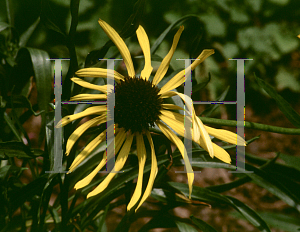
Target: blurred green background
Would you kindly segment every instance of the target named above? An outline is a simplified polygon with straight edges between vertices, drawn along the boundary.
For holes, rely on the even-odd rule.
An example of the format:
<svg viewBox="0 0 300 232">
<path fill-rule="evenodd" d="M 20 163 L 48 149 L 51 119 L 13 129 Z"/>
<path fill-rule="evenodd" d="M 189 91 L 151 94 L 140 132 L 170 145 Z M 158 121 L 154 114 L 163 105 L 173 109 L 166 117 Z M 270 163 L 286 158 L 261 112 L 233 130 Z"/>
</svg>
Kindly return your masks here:
<svg viewBox="0 0 300 232">
<path fill-rule="evenodd" d="M 2 124 L 5 110 L 13 108 L 9 102 L 11 93 L 25 95 L 30 101 L 35 111 L 49 108 L 48 102 L 54 99 L 51 75 L 46 91 L 52 91 L 51 99 L 47 96 L 46 101 L 37 106 L 39 93 L 31 92 L 32 76 L 37 77 L 30 58 L 24 48 L 36 48 L 47 52 L 50 58 L 71 58 L 72 62 L 66 61 L 62 62 L 63 79 L 73 76 L 75 71 L 79 68 L 96 65 L 96 59 L 113 57 L 118 54 L 116 47 L 111 47 L 107 52 L 103 52 L 108 38 L 97 22 L 100 17 L 122 34 L 136 63 L 142 65 L 139 57 L 142 53 L 136 37 L 134 27 L 139 24 L 144 27 L 152 46 L 166 28 L 176 21 L 180 21 L 166 36 L 156 51 L 152 61 L 154 68 L 158 67 L 158 61 L 167 54 L 179 25 L 184 25 L 185 29 L 182 35 L 171 63 L 171 68 L 168 75 L 173 71 L 184 68 L 184 62 L 175 59 L 195 58 L 205 49 L 215 49 L 215 54 L 207 59 L 193 74 L 193 85 L 207 80 L 210 72 L 211 79 L 206 88 L 192 95 L 194 100 L 215 100 L 230 86 L 225 100 L 236 101 L 236 61 L 229 61 L 230 58 L 250 58 L 254 61 L 245 61 L 245 68 L 246 120 L 285 127 L 294 127 L 279 110 L 274 102 L 256 83 L 253 73 L 272 85 L 299 113 L 300 99 L 300 79 L 299 75 L 300 61 L 300 39 L 296 37 L 300 32 L 300 0 L 147 0 L 79 0 L 78 26 L 70 34 L 71 20 L 70 3 L 76 4 L 76 0 L 67 1 L 55 0 L 0 0 L 0 6 L 0 121 L 0 129 L 5 128 Z M 272 136 L 266 131 L 257 142 L 246 147 L 247 151 L 260 156 L 262 152 L 265 158 L 273 158 L 276 151 L 285 152 L 293 156 L 299 154 L 299 137 L 287 135 Z M 26 111 L 19 120 L 29 135 L 26 139 L 32 148 L 40 147 L 37 141 L 40 125 L 44 125 L 37 117 L 23 125 L 31 115 L 26 116 Z M 241 197 L 249 197 L 247 204 L 254 208 L 266 200 L 271 202 L 268 194 L 262 193 L 263 197 L 252 201 L 261 189 L 254 189 L 250 184 L 244 188 L 233 193 Z M 211 116 L 234 120 L 236 116 L 235 106 L 221 106 Z M 210 215 L 210 223 L 214 223 L 214 218 L 220 218 L 217 228 L 222 228 L 222 221 L 229 215 L 222 208 Z M 0 134 L 1 142 L 9 141 L 16 138 L 10 130 L 6 130 L 8 136 L 4 133 Z M 34 123 L 39 125 L 33 136 L 28 132 Z M 246 139 L 253 138 L 259 134 L 246 131 Z M 270 205 L 262 206 L 271 210 L 276 208 Z M 26 106 L 22 98 L 18 98 L 21 102 L 22 108 Z M 0 215 L 6 216 L 6 210 L 0 210 Z M 205 109 L 204 105 L 199 107 L 198 113 Z M 295 215 L 288 207 L 285 212 Z M 112 214 L 113 226 L 116 215 Z M 205 172 L 200 179 L 205 181 Z M 73 66 L 67 74 L 71 62 Z M 279 198 L 271 199 L 278 203 Z M 217 179 L 212 185 L 219 184 Z M 286 206 L 279 205 L 282 210 Z M 15 113 L 20 116 L 22 111 Z M 63 96 L 63 101 L 69 98 Z M 47 57 L 44 53 L 41 57 Z M 119 214 L 124 215 L 125 211 Z"/>
<path fill-rule="evenodd" d="M 245 61 L 246 100 L 255 110 L 262 110 L 260 99 L 263 93 L 259 91 L 254 79 L 253 73 L 274 86 L 280 91 L 289 102 L 294 102 L 296 97 L 299 98 L 300 89 L 299 72 L 300 63 L 299 40 L 297 36 L 300 32 L 299 16 L 300 12 L 300 2 L 296 0 L 241 0 L 237 1 L 229 0 L 162 0 L 141 1 L 128 0 L 80 0 L 78 24 L 74 40 L 78 61 L 79 68 L 84 66 L 88 53 L 103 46 L 107 42 L 108 38 L 97 23 L 98 18 L 105 20 L 120 33 L 126 21 L 137 9 L 136 21 L 144 26 L 152 44 L 170 24 L 183 17 L 189 15 L 197 16 L 184 22 L 185 29 L 181 37 L 178 47 L 171 64 L 175 70 L 185 67 L 182 61 L 176 61 L 177 58 L 196 58 L 204 48 L 214 48 L 216 53 L 205 62 L 206 69 L 200 73 L 196 73 L 195 81 L 200 82 L 211 72 L 212 79 L 208 86 L 207 95 L 193 96 L 194 100 L 199 100 L 203 97 L 213 101 L 230 85 L 230 90 L 225 100 L 236 100 L 236 62 L 227 60 L 231 58 L 252 58 L 253 61 Z M 47 51 L 51 58 L 71 58 L 67 47 L 68 41 L 67 37 L 71 22 L 70 1 L 49 0 L 13 1 L 5 1 L 0 2 L 0 21 L 12 24 L 13 28 L 5 27 L 4 23 L 0 29 L 0 58 L 4 59 L 7 64 L 1 66 L 1 79 L 16 65 L 20 66 L 22 71 L 16 73 L 15 83 L 11 83 L 7 86 L 9 90 L 13 84 L 18 86 L 22 75 L 29 75 L 24 70 L 27 66 L 16 62 L 15 58 L 20 44 L 20 38 L 31 29 L 32 33 L 25 44 L 20 45 L 37 48 Z M 175 30 L 172 30 L 163 41 L 155 53 L 163 58 L 169 50 Z M 139 55 L 141 51 L 134 33 L 130 33 L 126 41 L 131 52 L 135 55 Z M 113 46 L 104 57 L 111 57 L 117 50 Z M 63 62 L 63 71 L 65 76 L 68 68 L 68 62 Z M 10 4 L 10 15 L 7 14 L 6 2 Z M 157 62 L 153 61 L 154 67 Z"/>
</svg>

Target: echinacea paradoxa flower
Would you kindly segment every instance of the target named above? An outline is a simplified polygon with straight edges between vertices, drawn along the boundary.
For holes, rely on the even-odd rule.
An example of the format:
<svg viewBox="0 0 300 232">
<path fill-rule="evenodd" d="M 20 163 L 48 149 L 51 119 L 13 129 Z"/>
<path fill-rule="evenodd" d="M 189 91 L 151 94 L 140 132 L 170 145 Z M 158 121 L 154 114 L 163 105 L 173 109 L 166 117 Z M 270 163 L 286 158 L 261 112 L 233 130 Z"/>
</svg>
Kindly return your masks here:
<svg viewBox="0 0 300 232">
<path fill-rule="evenodd" d="M 148 37 L 142 26 L 138 27 L 136 34 L 145 58 L 144 68 L 141 72 L 140 78 L 136 77 L 135 71 L 130 53 L 124 41 L 114 29 L 100 18 L 99 23 L 103 30 L 118 48 L 128 71 L 128 76 L 125 77 L 116 71 L 110 73 L 107 69 L 99 68 L 85 68 L 78 71 L 72 81 L 83 87 L 99 91 L 103 94 L 81 94 L 71 97 L 70 101 L 93 100 L 99 99 L 106 100 L 110 94 L 107 90 L 107 86 L 98 86 L 85 81 L 77 77 L 89 77 L 113 78 L 117 83 L 115 87 L 115 104 L 114 115 L 115 137 L 115 152 L 117 156 L 114 171 L 121 171 L 128 157 L 135 136 L 136 142 L 139 169 L 137 182 L 135 190 L 127 207 L 128 211 L 140 200 L 136 210 L 138 209 L 151 193 L 154 182 L 158 169 L 154 146 L 149 128 L 156 124 L 166 137 L 177 146 L 185 162 L 187 173 L 190 198 L 191 196 L 194 174 L 190 163 L 185 151 L 185 147 L 182 141 L 170 128 L 171 128 L 181 137 L 185 137 L 184 115 L 173 111 L 183 109 L 177 105 L 164 103 L 164 99 L 178 95 L 184 102 L 186 107 L 190 110 L 192 123 L 191 130 L 192 140 L 197 143 L 207 151 L 211 157 L 215 157 L 227 163 L 231 162 L 229 154 L 222 148 L 211 142 L 209 134 L 221 140 L 234 144 L 245 144 L 245 141 L 234 133 L 226 130 L 212 128 L 204 125 L 195 113 L 192 101 L 189 97 L 181 93 L 171 91 L 185 82 L 185 70 L 181 71 L 173 77 L 160 89 L 158 85 L 165 75 L 169 67 L 170 62 L 178 43 L 181 34 L 184 29 L 182 25 L 174 37 L 171 49 L 161 63 L 152 81 L 148 81 L 152 71 L 150 48 Z M 66 149 L 66 155 L 68 155 L 74 144 L 88 128 L 105 123 L 109 120 L 109 113 L 106 105 L 89 107 L 82 112 L 64 117 L 57 126 L 63 126 L 79 118 L 92 115 L 98 116 L 82 124 L 72 133 L 67 142 Z M 106 139 L 106 129 L 89 143 L 74 160 L 70 167 L 70 173 L 90 154 L 93 149 Z M 151 167 L 150 176 L 145 191 L 142 196 L 142 185 L 145 162 L 147 157 L 144 139 L 148 140 L 151 150 Z M 96 175 L 106 164 L 106 155 L 104 151 L 103 159 L 91 173 L 75 185 L 75 189 L 79 189 L 88 185 Z M 88 198 L 97 195 L 105 189 L 117 172 L 111 172 L 96 188 L 87 195 Z M 201 62 L 214 53 L 214 49 L 205 49 L 190 66 L 190 70 L 194 70 Z"/>
</svg>

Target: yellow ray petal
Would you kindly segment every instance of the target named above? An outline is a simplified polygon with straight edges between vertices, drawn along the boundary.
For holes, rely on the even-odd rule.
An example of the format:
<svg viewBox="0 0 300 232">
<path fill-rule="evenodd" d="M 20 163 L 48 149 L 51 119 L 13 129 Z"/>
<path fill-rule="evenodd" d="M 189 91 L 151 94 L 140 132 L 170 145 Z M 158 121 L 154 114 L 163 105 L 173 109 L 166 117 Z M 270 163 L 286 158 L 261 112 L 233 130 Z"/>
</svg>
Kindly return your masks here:
<svg viewBox="0 0 300 232">
<path fill-rule="evenodd" d="M 185 70 L 182 70 L 177 74 L 162 87 L 159 93 L 160 94 L 161 94 L 176 88 L 185 82 Z M 213 54 L 214 54 L 214 50 L 212 49 L 206 49 L 202 51 L 202 52 L 197 58 L 187 69 L 187 71 L 189 70 L 193 70 L 208 57 Z"/>
<path fill-rule="evenodd" d="M 175 51 L 179 40 L 182 32 L 184 29 L 183 25 L 182 27 L 181 25 L 180 27 L 176 34 L 175 34 L 171 48 L 169 52 L 165 57 L 159 67 L 153 79 L 153 84 L 156 85 L 160 82 L 165 75 L 169 67 L 169 65 Z"/>
<path fill-rule="evenodd" d="M 113 78 L 117 80 L 123 80 L 124 78 L 124 76 L 119 73 L 118 72 L 114 70 L 114 72 L 107 72 L 107 69 L 99 68 L 85 68 L 78 70 L 75 74 L 80 77 L 87 77 L 100 78 L 98 77 L 105 78 Z M 115 73 L 114 74 L 114 75 L 111 74 Z"/>
<path fill-rule="evenodd" d="M 76 101 L 91 100 L 98 100 L 96 99 L 101 100 L 99 99 L 105 100 L 107 99 L 107 95 L 105 94 L 80 94 L 76 95 L 70 98 L 70 101 Z"/>
<path fill-rule="evenodd" d="M 104 151 L 103 157 L 101 161 L 95 169 L 87 176 L 83 179 L 79 181 L 75 184 L 74 188 L 77 190 L 84 187 L 88 185 L 97 174 L 104 166 L 106 163 L 106 155 Z"/>
<path fill-rule="evenodd" d="M 76 183 L 75 187 L 73 188 L 78 189 L 79 189 L 84 187 L 88 185 L 97 174 L 104 166 L 106 163 L 107 159 L 106 152 L 104 152 L 103 157 L 101 161 L 97 167 L 87 176 L 83 179 Z M 116 154 L 119 150 L 121 146 L 119 144 L 123 145 L 122 144 L 125 138 L 126 137 L 122 135 L 127 135 L 122 130 L 124 129 L 121 129 L 116 136 L 115 141 L 116 139 L 116 145 L 115 152 Z"/>
<path fill-rule="evenodd" d="M 102 86 L 97 86 L 99 85 L 92 84 L 81 79 L 76 77 L 71 78 L 72 81 L 81 86 L 87 88 L 97 90 L 102 92 L 107 93 L 107 87 L 106 85 Z"/>
<path fill-rule="evenodd" d="M 112 40 L 117 47 L 121 54 L 127 69 L 128 73 L 128 74 L 130 77 L 134 77 L 135 75 L 134 67 L 133 64 L 130 53 L 128 49 L 128 48 L 123 40 L 115 30 L 108 24 L 104 21 L 100 19 L 98 21 L 100 25 L 109 38 Z"/>
<path fill-rule="evenodd" d="M 230 164 L 231 163 L 231 159 L 229 153 L 228 155 L 227 151 L 222 148 L 214 143 L 213 142 L 213 146 L 215 157 L 226 163 Z"/>
<path fill-rule="evenodd" d="M 128 212 L 136 203 L 137 203 L 140 198 L 142 191 L 142 187 L 144 168 L 146 160 L 146 151 L 144 142 L 143 137 L 140 133 L 137 133 L 136 136 L 137 149 L 137 153 L 139 165 L 139 170 L 137 182 L 135 190 L 131 199 L 127 207 Z"/>
<path fill-rule="evenodd" d="M 61 120 L 56 126 L 57 128 L 62 127 L 73 121 L 86 116 L 98 114 L 102 114 L 107 111 L 106 106 L 107 105 L 102 105 L 104 106 L 98 106 L 90 107 L 83 111 L 79 113 L 72 115 L 65 116 L 65 117 L 61 119 Z"/>
<path fill-rule="evenodd" d="M 209 154 L 213 159 L 214 155 L 214 152 L 211 140 L 208 133 L 205 128 L 202 122 L 197 116 L 195 112 L 191 98 L 186 95 L 176 92 L 172 92 L 175 94 L 179 96 L 185 103 L 188 109 L 188 112 L 192 112 L 193 133 L 193 139 L 198 142 L 198 138 L 202 137 L 203 138 L 201 145 L 203 148 L 206 147 Z"/>
<path fill-rule="evenodd" d="M 197 117 L 195 112 L 192 99 L 186 95 L 184 95 L 184 94 L 172 91 L 170 91 L 164 94 L 163 95 L 168 97 L 177 95 L 184 101 L 185 105 L 187 108 L 186 110 L 187 114 L 191 115 L 192 119 L 193 131 L 193 139 L 196 141 L 198 141 L 201 135 L 205 136 L 206 140 L 210 137 L 209 136 L 208 133 L 204 130 L 205 131 L 201 131 L 201 127 L 203 129 L 204 127 L 202 123 L 200 120 L 201 126 L 197 120 L 198 117 Z M 212 146 L 208 144 L 211 148 L 212 150 Z M 214 154 L 212 153 L 211 153 L 209 154 Z"/>
<path fill-rule="evenodd" d="M 185 132 L 184 117 L 183 115 L 173 112 L 162 110 L 161 112 L 162 114 L 158 117 L 169 126 L 176 132 L 180 135 L 180 136 L 185 137 Z M 192 130 L 191 133 L 192 135 Z"/>
<path fill-rule="evenodd" d="M 159 122 L 156 123 L 166 137 L 175 144 L 178 148 L 184 160 L 187 173 L 189 190 L 189 198 L 191 198 L 192 188 L 193 187 L 194 175 L 191 164 L 190 163 L 189 158 L 187 155 L 186 150 L 183 143 L 168 127 L 163 124 Z"/>
<path fill-rule="evenodd" d="M 181 107 L 173 104 L 161 104 L 163 109 L 176 110 L 185 110 Z"/>
<path fill-rule="evenodd" d="M 106 130 L 105 130 L 89 143 L 77 156 L 74 160 L 69 169 L 69 172 L 71 172 L 87 157 L 101 142 L 105 140 L 106 136 Z"/>
<path fill-rule="evenodd" d="M 204 126 L 208 133 L 213 136 L 223 141 L 225 141 L 229 143 L 242 146 L 246 146 L 246 144 L 245 140 L 241 137 L 237 135 L 237 134 L 227 130 L 221 129 L 216 129 L 208 126 Z"/>
<path fill-rule="evenodd" d="M 82 134 L 89 128 L 97 125 L 106 122 L 106 115 L 103 115 L 99 116 L 90 120 L 89 120 L 78 127 L 70 136 L 67 141 L 66 148 L 66 155 L 68 156 L 73 146 Z"/>
<path fill-rule="evenodd" d="M 140 46 L 142 49 L 145 59 L 145 64 L 144 68 L 141 72 L 141 78 L 143 78 L 146 80 L 148 80 L 153 69 L 153 68 L 151 65 L 151 61 L 150 46 L 148 37 L 144 29 L 140 24 L 138 28 L 136 31 L 137 36 Z"/>
<path fill-rule="evenodd" d="M 150 175 L 147 186 L 143 195 L 135 211 L 136 212 L 140 206 L 144 203 L 146 199 L 150 196 L 154 182 L 155 179 L 158 171 L 157 163 L 154 146 L 151 136 L 149 131 L 146 131 L 146 135 L 150 145 L 151 149 L 151 168 Z"/>
<path fill-rule="evenodd" d="M 109 173 L 105 179 L 91 192 L 87 195 L 87 198 L 94 196 L 100 193 L 104 190 L 105 190 L 108 185 L 112 179 L 116 174 L 116 172 L 120 171 L 123 167 L 128 157 L 128 156 L 131 146 L 133 138 L 133 136 L 131 133 L 127 138 L 117 158 L 115 165 L 114 172 Z"/>
</svg>

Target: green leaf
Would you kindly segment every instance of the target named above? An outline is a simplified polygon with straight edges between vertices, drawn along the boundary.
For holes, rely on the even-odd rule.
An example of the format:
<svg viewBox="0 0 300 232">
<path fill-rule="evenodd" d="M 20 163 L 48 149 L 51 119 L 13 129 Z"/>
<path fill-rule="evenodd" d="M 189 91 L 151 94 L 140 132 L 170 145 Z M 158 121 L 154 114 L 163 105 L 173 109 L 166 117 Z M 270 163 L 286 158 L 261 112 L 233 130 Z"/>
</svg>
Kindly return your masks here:
<svg viewBox="0 0 300 232">
<path fill-rule="evenodd" d="M 21 136 L 20 136 L 18 131 L 11 119 L 7 114 L 8 113 L 4 112 L 4 120 L 5 120 L 7 124 L 10 128 L 18 140 L 18 141 L 22 141 L 22 140 Z"/>
<path fill-rule="evenodd" d="M 294 217 L 282 214 L 277 213 L 265 212 L 258 212 L 261 217 L 271 226 L 282 230 L 287 232 L 291 232 L 300 231 L 300 223 L 299 218 Z"/>
<path fill-rule="evenodd" d="M 7 175 L 10 169 L 11 165 L 7 165 L 0 168 L 0 180 L 4 179 Z"/>
<path fill-rule="evenodd" d="M 5 22 L 0 22 L 0 32 L 6 29 L 12 27 L 10 25 Z"/>
<path fill-rule="evenodd" d="M 13 95 L 11 96 L 13 105 L 14 108 L 28 108 L 35 116 L 39 116 L 40 114 L 44 113 L 44 110 L 42 110 L 39 112 L 38 113 L 34 111 L 30 102 L 29 99 L 22 95 Z M 12 107 L 10 103 L 9 105 L 10 101 L 7 106 L 7 108 L 11 108 Z"/>
<path fill-rule="evenodd" d="M 261 231 L 270 232 L 270 230 L 265 222 L 261 219 L 259 215 L 255 213 L 256 212 L 243 203 L 236 199 L 231 197 L 222 195 L 209 190 L 205 188 L 202 188 L 197 186 L 193 186 L 192 197 L 192 199 L 195 199 L 209 203 L 224 204 L 228 205 L 232 207 L 238 211 L 241 214 L 251 223 L 255 226 L 259 228 L 260 228 Z M 188 186 L 187 184 L 171 182 L 168 182 L 167 184 L 178 191 L 182 192 L 183 194 L 188 195 L 189 191 Z"/>
<path fill-rule="evenodd" d="M 295 168 L 296 170 L 300 171 L 300 158 L 295 156 L 288 155 L 280 153 L 280 156 L 279 156 L 285 163 L 291 167 Z"/>
<path fill-rule="evenodd" d="M 52 81 L 51 70 L 51 66 L 49 58 L 50 58 L 47 52 L 39 49 L 31 48 L 26 48 L 30 55 L 33 67 L 33 69 L 36 81 L 37 89 L 39 110 L 44 110 L 47 114 L 49 107 L 49 103 L 51 99 Z M 42 143 L 41 142 L 44 137 L 45 129 L 45 114 L 42 114 L 42 122 L 39 139 L 39 143 Z"/>
<path fill-rule="evenodd" d="M 266 189 L 270 192 L 284 201 L 289 205 L 297 209 L 300 213 L 300 202 L 297 196 L 294 195 L 284 184 L 280 183 L 277 179 L 272 176 L 272 173 L 259 169 L 249 164 L 245 163 L 245 170 L 235 166 L 224 163 L 219 162 L 209 161 L 209 156 L 207 161 L 198 161 L 197 159 L 193 159 L 192 166 L 194 167 L 209 168 L 223 168 L 228 169 L 233 171 L 237 169 L 237 170 L 241 172 L 248 171 L 252 171 L 252 173 L 247 173 L 249 172 L 244 173 L 249 177 L 258 185 Z M 236 161 L 232 161 L 233 163 Z"/>
<path fill-rule="evenodd" d="M 232 196 L 227 196 L 227 199 L 233 204 L 235 209 L 242 215 L 251 223 L 256 227 L 260 229 L 260 231 L 270 231 L 270 230 L 268 226 L 265 222 L 256 212 L 246 205 L 240 201 L 235 198 L 231 197 Z"/>
<path fill-rule="evenodd" d="M 61 32 L 63 31 L 51 20 L 56 18 L 54 14 L 51 9 L 50 5 L 49 4 L 49 0 L 42 0 L 41 8 L 41 12 L 40 17 L 41 21 L 48 29 L 53 30 L 57 32 L 63 36 L 65 40 L 66 36 L 65 33 Z"/>
<path fill-rule="evenodd" d="M 193 216 L 192 214 L 190 217 L 192 221 L 193 221 L 196 226 L 204 232 L 217 232 L 213 227 L 202 220 Z"/>
<path fill-rule="evenodd" d="M 278 107 L 284 114 L 287 118 L 295 127 L 300 128 L 300 116 L 290 105 L 283 97 L 278 94 L 274 88 L 263 80 L 259 78 L 254 74 L 255 77 L 260 87 L 264 89 L 276 102 L 278 106 Z"/>
<path fill-rule="evenodd" d="M 195 15 L 188 15 L 183 17 L 182 17 L 173 23 L 166 29 L 165 29 L 163 33 L 159 36 L 151 47 L 151 54 L 155 53 L 159 46 L 165 38 L 169 32 L 175 28 L 180 24 L 184 23 L 185 21 L 193 19 L 196 20 L 200 19 Z"/>
<path fill-rule="evenodd" d="M 172 228 L 176 227 L 176 226 L 175 222 L 170 214 L 164 210 L 161 210 L 157 212 L 154 217 L 139 230 L 141 232 L 147 232 L 152 230 L 150 229 L 159 228 Z"/>
<path fill-rule="evenodd" d="M 298 197 L 291 193 L 292 192 L 276 179 L 272 177 L 272 174 L 256 168 L 253 166 L 248 165 L 250 164 L 246 164 L 246 169 L 254 172 L 252 173 L 246 173 L 256 184 L 266 189 L 270 192 L 284 201 L 289 205 L 293 207 L 299 211 L 300 213 L 300 202 L 298 198 Z"/>
<path fill-rule="evenodd" d="M 9 141 L 11 142 L 4 142 L 0 143 L 0 156 L 1 158 L 5 158 L 5 156 L 11 157 L 15 157 L 20 159 L 29 158 L 34 158 L 36 157 L 29 147 L 27 146 L 22 142 L 15 142 Z"/>
<path fill-rule="evenodd" d="M 19 45 L 21 47 L 27 46 L 26 45 L 29 39 L 35 30 L 40 21 L 40 17 L 38 17 L 34 23 L 20 36 Z"/>
<path fill-rule="evenodd" d="M 175 223 L 179 231 L 180 232 L 196 232 L 199 230 L 197 230 L 192 226 L 186 223 L 179 221 L 175 220 Z"/>
<path fill-rule="evenodd" d="M 109 205 L 107 205 L 105 209 L 98 219 L 98 221 L 99 221 L 97 225 L 98 229 L 97 232 L 107 232 L 107 227 L 105 221 L 109 208 Z"/>
</svg>

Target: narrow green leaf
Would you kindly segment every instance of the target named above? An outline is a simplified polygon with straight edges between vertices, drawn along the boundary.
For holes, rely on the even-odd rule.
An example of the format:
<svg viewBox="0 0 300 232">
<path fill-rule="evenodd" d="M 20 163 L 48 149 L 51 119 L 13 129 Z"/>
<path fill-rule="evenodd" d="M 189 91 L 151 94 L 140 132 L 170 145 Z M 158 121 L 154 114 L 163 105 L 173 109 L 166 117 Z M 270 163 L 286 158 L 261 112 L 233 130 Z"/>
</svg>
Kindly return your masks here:
<svg viewBox="0 0 300 232">
<path fill-rule="evenodd" d="M 99 220 L 97 232 L 107 232 L 107 227 L 105 221 L 109 208 L 109 206 L 108 204 L 105 208 L 105 209 L 98 219 Z"/>
<path fill-rule="evenodd" d="M 6 29 L 12 27 L 10 25 L 5 22 L 0 22 L 0 32 Z"/>
<path fill-rule="evenodd" d="M 291 167 L 295 168 L 296 170 L 300 171 L 300 157 L 293 156 L 280 153 L 280 159 L 282 159 L 285 163 Z"/>
<path fill-rule="evenodd" d="M 41 21 L 48 29 L 53 30 L 57 32 L 63 36 L 65 38 L 66 38 L 66 34 L 62 32 L 62 30 L 51 20 L 56 18 L 54 14 L 51 9 L 50 5 L 49 4 L 49 0 L 42 0 L 41 3 L 41 10 L 40 19 Z"/>
<path fill-rule="evenodd" d="M 256 212 L 243 203 L 238 200 L 234 198 L 222 195 L 209 190 L 205 188 L 202 188 L 197 186 L 193 186 L 192 197 L 192 199 L 195 199 L 209 203 L 221 204 L 225 204 L 230 206 L 237 210 L 240 213 L 251 223 L 262 231 L 266 232 L 270 232 L 270 230 L 265 222 L 260 218 L 258 214 L 254 213 Z M 186 195 L 188 195 L 188 185 L 182 183 L 168 182 L 168 185 L 172 187 Z"/>
<path fill-rule="evenodd" d="M 260 229 L 260 231 L 266 232 L 270 232 L 270 230 L 268 226 L 265 222 L 256 212 L 246 205 L 237 199 L 230 196 L 226 196 L 229 201 L 231 202 L 235 209 L 239 212 L 251 223 L 256 227 Z"/>
<path fill-rule="evenodd" d="M 264 89 L 276 102 L 278 106 L 278 107 L 284 114 L 287 118 L 295 127 L 300 128 L 300 116 L 290 105 L 282 96 L 278 94 L 274 88 L 263 80 L 259 78 L 254 74 L 255 77 L 260 87 Z"/>
<path fill-rule="evenodd" d="M 147 232 L 153 230 L 151 229 L 160 228 L 176 228 L 176 226 L 175 222 L 170 214 L 165 210 L 159 210 L 154 217 L 139 230 L 141 232 Z"/>
<path fill-rule="evenodd" d="M 21 47 L 22 47 L 26 46 L 27 42 L 35 30 L 40 21 L 40 17 L 38 17 L 34 23 L 20 36 L 19 45 Z"/>
<path fill-rule="evenodd" d="M 274 178 L 273 179 L 272 175 L 267 172 L 266 172 L 248 164 L 246 164 L 246 169 L 254 172 L 252 173 L 246 173 L 256 184 L 266 189 L 270 192 L 284 201 L 289 205 L 293 207 L 299 211 L 300 213 L 300 202 L 298 198 L 298 197 L 291 193 L 292 192 L 288 189 L 281 183 Z"/>
<path fill-rule="evenodd" d="M 155 53 L 159 46 L 165 38 L 169 32 L 178 26 L 178 25 L 183 23 L 188 20 L 194 19 L 198 20 L 198 16 L 194 15 L 186 15 L 188 16 L 181 17 L 181 18 L 177 20 L 173 23 L 166 29 L 165 29 L 163 33 L 159 36 L 151 47 L 151 54 Z"/>
<path fill-rule="evenodd" d="M 0 143 L 0 157 L 3 158 L 3 155 L 10 157 L 15 157 L 20 159 L 29 158 L 34 158 L 35 156 L 28 146 L 27 146 L 22 142 L 15 142 L 12 141 L 8 142 L 4 142 Z"/>
<path fill-rule="evenodd" d="M 212 226 L 208 224 L 204 221 L 191 215 L 190 217 L 192 221 L 193 221 L 196 226 L 204 232 L 217 232 Z"/>
<path fill-rule="evenodd" d="M 179 231 L 180 232 L 196 232 L 199 230 L 197 230 L 192 226 L 186 223 L 179 221 L 175 220 L 175 223 Z"/>
<path fill-rule="evenodd" d="M 22 95 L 13 95 L 11 96 L 13 105 L 14 108 L 27 108 L 36 116 L 40 115 L 40 114 L 44 113 L 44 110 L 42 110 L 39 112 L 38 113 L 34 111 L 30 102 L 29 99 Z M 11 108 L 12 107 L 10 103 L 9 105 L 10 101 L 7 106 L 7 108 Z"/>
<path fill-rule="evenodd" d="M 46 114 L 46 122 L 45 133 L 46 137 L 47 151 L 48 157 L 50 164 L 49 170 L 45 170 L 48 171 L 54 171 L 54 158 L 55 160 L 54 153 L 54 113 L 53 111 Z"/>
<path fill-rule="evenodd" d="M 261 217 L 271 226 L 282 230 L 287 232 L 291 232 L 300 231 L 300 223 L 299 218 L 294 217 L 282 214 L 267 212 L 258 212 Z"/>
<path fill-rule="evenodd" d="M 47 52 L 39 49 L 31 48 L 26 48 L 30 55 L 31 59 L 37 87 L 38 101 L 39 109 L 44 110 L 47 114 L 49 107 L 49 103 L 51 99 L 52 81 L 51 70 L 51 66 L 49 58 L 50 58 Z M 44 137 L 45 129 L 45 114 L 42 114 L 42 122 L 40 134 L 39 139 L 39 143 L 42 143 L 41 142 Z"/>
<path fill-rule="evenodd" d="M 16 127 L 15 128 L 14 124 L 11 119 L 7 114 L 8 113 L 4 112 L 4 120 L 5 120 L 7 124 L 10 128 L 18 140 L 18 141 L 22 141 L 22 140 L 21 136 L 20 136 L 18 131 Z"/>
<path fill-rule="evenodd" d="M 7 175 L 11 166 L 12 165 L 7 165 L 0 168 L 0 180 L 4 179 Z"/>
<path fill-rule="evenodd" d="M 289 205 L 293 207 L 299 211 L 300 213 L 300 202 L 297 196 L 296 196 L 283 184 L 273 177 L 271 173 L 270 174 L 266 171 L 257 168 L 249 164 L 245 163 L 246 171 L 252 171 L 254 173 L 245 173 L 247 176 L 251 178 L 253 182 L 254 182 L 258 185 L 266 189 L 270 192 L 284 201 Z M 199 167 L 203 168 L 207 167 L 214 168 L 223 168 L 228 169 L 233 171 L 237 169 L 239 171 L 244 172 L 245 170 L 242 169 L 233 165 L 226 164 L 221 162 L 209 161 L 209 157 L 208 159 L 207 157 L 208 161 L 203 161 L 195 159 L 193 159 L 192 166 L 195 167 Z"/>
</svg>

